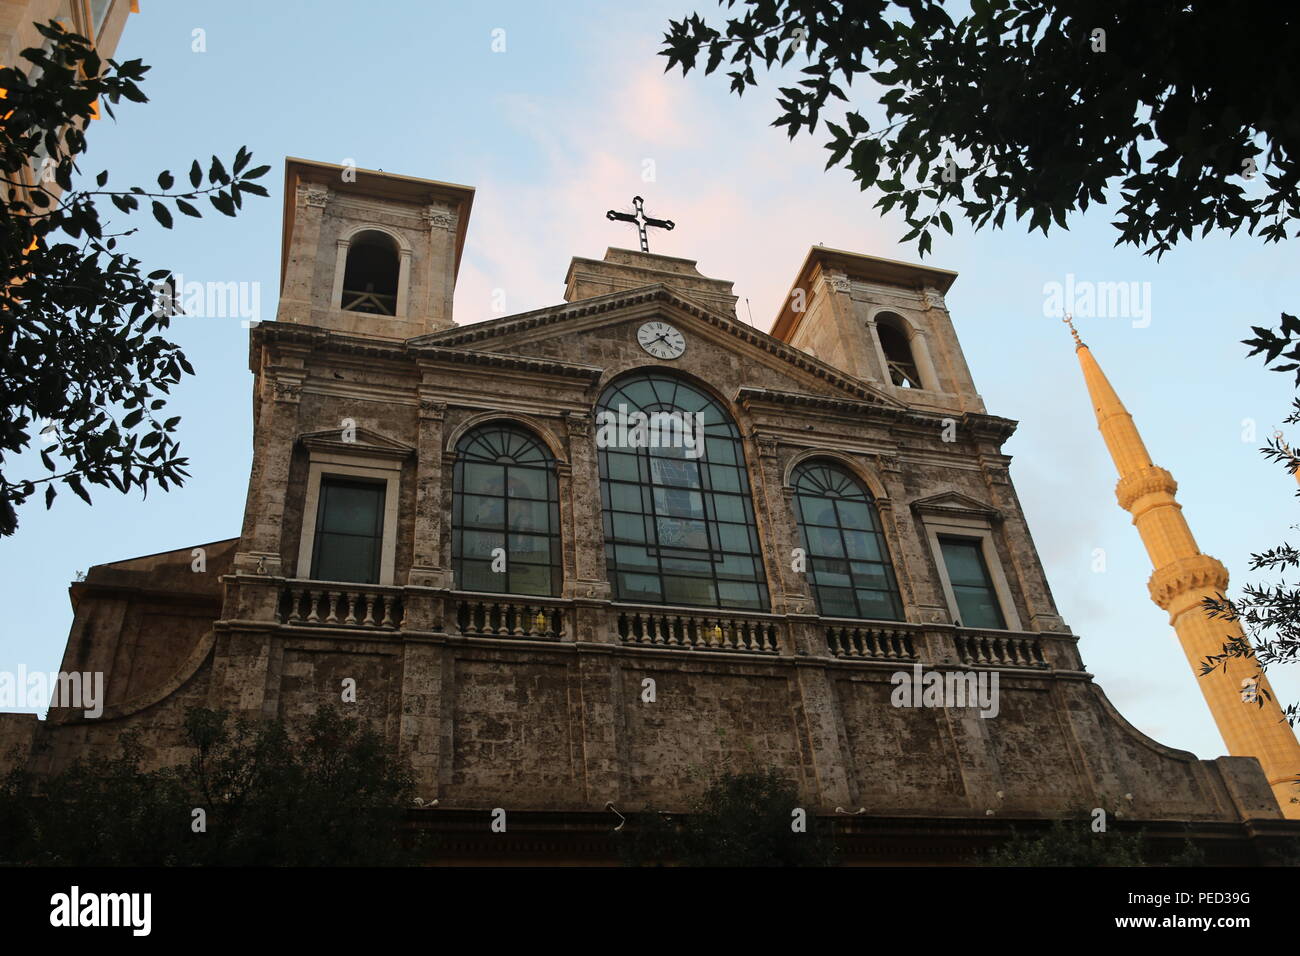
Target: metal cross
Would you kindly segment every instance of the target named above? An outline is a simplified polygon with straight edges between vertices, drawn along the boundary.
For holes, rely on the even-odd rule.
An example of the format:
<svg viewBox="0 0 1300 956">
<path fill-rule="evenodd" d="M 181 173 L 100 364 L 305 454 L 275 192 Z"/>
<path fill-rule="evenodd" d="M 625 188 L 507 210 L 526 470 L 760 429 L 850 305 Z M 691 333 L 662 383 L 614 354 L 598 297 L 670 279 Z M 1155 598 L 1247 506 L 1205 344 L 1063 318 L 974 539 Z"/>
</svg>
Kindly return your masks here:
<svg viewBox="0 0 1300 956">
<path fill-rule="evenodd" d="M 607 219 L 613 221 L 622 221 L 635 224 L 638 229 L 641 251 L 649 253 L 646 226 L 656 227 L 671 231 L 675 225 L 673 221 L 653 218 L 646 216 L 643 209 L 643 198 L 635 195 L 633 202 L 636 212 L 632 214 L 608 210 Z"/>
</svg>

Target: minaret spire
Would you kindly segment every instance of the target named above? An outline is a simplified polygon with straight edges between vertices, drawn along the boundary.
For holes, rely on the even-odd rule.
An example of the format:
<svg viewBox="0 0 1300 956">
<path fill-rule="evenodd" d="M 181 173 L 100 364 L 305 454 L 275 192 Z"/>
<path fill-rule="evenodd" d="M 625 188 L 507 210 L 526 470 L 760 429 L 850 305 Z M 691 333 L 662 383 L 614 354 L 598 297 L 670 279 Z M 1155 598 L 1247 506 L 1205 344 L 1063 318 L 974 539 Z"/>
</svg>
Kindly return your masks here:
<svg viewBox="0 0 1300 956">
<path fill-rule="evenodd" d="M 1255 689 L 1268 692 L 1261 707 L 1249 691 L 1260 666 L 1254 657 L 1227 660 L 1226 675 L 1218 673 L 1200 677 L 1202 660 L 1221 653 L 1224 642 L 1244 635 L 1238 623 L 1209 618 L 1202 607 L 1203 599 L 1225 593 L 1228 583 L 1227 569 L 1215 558 L 1201 553 L 1175 498 L 1177 483 L 1167 470 L 1154 465 L 1131 417 L 1067 315 L 1065 321 L 1069 325 L 1101 433 L 1120 476 L 1115 493 L 1121 507 L 1130 512 L 1155 569 L 1148 583 L 1152 600 L 1167 612 L 1230 754 L 1258 758 L 1285 816 L 1300 819 L 1300 790 L 1295 786 L 1300 770 L 1300 744 L 1284 718 L 1266 678 L 1261 676 Z"/>
</svg>

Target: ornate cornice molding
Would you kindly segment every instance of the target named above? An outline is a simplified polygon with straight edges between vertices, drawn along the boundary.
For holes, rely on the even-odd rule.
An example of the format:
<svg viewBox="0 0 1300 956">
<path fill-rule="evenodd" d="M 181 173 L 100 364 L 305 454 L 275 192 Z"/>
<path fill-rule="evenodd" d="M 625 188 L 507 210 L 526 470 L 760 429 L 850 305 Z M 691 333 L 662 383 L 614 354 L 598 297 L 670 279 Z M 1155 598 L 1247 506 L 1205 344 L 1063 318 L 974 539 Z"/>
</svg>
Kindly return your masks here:
<svg viewBox="0 0 1300 956">
<path fill-rule="evenodd" d="M 756 404 L 765 404 L 811 408 L 828 411 L 836 411 L 854 414 L 868 414 L 877 418 L 883 416 L 891 420 L 901 419 L 904 409 L 871 400 L 864 401 L 803 393 L 790 392 L 755 386 L 744 386 L 737 390 L 736 403 L 747 410 Z"/>
<path fill-rule="evenodd" d="M 250 333 L 250 348 L 266 344 L 284 344 L 299 345 L 311 349 L 322 350 L 371 358 L 380 358 L 400 361 L 408 357 L 404 343 L 396 340 L 385 340 L 327 330 L 316 326 L 279 322 L 261 322 Z"/>
<path fill-rule="evenodd" d="M 503 353 L 457 348 L 450 348 L 427 345 L 414 347 L 420 357 L 445 362 L 540 373 L 587 380 L 593 382 L 598 380 L 604 370 L 597 367 L 550 359 Z"/>
</svg>

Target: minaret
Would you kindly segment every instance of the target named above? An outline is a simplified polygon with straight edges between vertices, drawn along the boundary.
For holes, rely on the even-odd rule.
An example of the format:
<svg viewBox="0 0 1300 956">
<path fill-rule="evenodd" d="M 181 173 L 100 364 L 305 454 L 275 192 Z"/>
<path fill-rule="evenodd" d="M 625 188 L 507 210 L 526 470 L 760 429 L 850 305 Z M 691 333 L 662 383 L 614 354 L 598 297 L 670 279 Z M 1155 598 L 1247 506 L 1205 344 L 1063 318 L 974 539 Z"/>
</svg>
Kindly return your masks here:
<svg viewBox="0 0 1300 956">
<path fill-rule="evenodd" d="M 1167 611 L 1230 755 L 1257 757 L 1286 817 L 1300 819 L 1300 789 L 1294 785 L 1300 770 L 1300 747 L 1265 677 L 1259 678 L 1258 692 L 1269 691 L 1261 706 L 1243 693 L 1243 686 L 1259 672 L 1255 657 L 1229 659 L 1226 675 L 1220 671 L 1201 677 L 1201 661 L 1220 652 L 1227 639 L 1244 636 L 1238 623 L 1207 617 L 1201 601 L 1227 591 L 1228 571 L 1218 560 L 1200 552 L 1175 496 L 1177 484 L 1169 472 L 1153 464 L 1134 422 L 1067 316 L 1078 357 L 1102 435 L 1120 476 L 1115 492 L 1120 506 L 1130 512 L 1155 569 L 1148 583 L 1152 601 Z"/>
</svg>

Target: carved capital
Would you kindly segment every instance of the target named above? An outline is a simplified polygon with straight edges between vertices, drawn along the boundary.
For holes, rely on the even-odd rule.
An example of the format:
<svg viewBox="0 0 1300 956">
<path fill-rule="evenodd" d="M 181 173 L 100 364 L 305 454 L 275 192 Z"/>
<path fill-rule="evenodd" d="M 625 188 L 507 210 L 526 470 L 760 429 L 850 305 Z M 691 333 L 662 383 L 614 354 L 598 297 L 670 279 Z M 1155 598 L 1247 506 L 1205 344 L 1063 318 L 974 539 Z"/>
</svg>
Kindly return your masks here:
<svg viewBox="0 0 1300 956">
<path fill-rule="evenodd" d="M 567 431 L 570 437 L 585 438 L 591 436 L 592 418 L 587 414 L 571 411 L 566 413 L 564 419 Z"/>
<path fill-rule="evenodd" d="M 1116 496 L 1120 507 L 1127 511 L 1143 496 L 1163 492 L 1172 496 L 1176 493 L 1178 486 L 1176 481 L 1168 471 L 1158 466 L 1151 466 L 1139 470 L 1120 479 L 1116 487 Z"/>
<path fill-rule="evenodd" d="M 1175 599 L 1190 592 L 1223 593 L 1227 588 L 1229 576 L 1223 564 L 1209 555 L 1200 554 L 1176 560 L 1153 573 L 1148 582 L 1149 591 L 1153 601 L 1160 607 L 1167 610 Z"/>
<path fill-rule="evenodd" d="M 290 403 L 297 403 L 301 401 L 302 386 L 300 382 L 285 380 L 278 380 L 273 383 L 273 393 L 275 400 Z"/>
<path fill-rule="evenodd" d="M 324 187 L 305 184 L 299 186 L 297 190 L 297 197 L 299 204 L 321 209 L 327 204 L 329 197 L 329 190 Z"/>
<path fill-rule="evenodd" d="M 445 402 L 438 401 L 430 398 L 421 398 L 419 404 L 419 415 L 422 420 L 439 421 L 444 421 L 447 406 Z"/>
<path fill-rule="evenodd" d="M 822 275 L 822 280 L 831 291 L 839 293 L 847 293 L 851 291 L 851 283 L 849 279 L 846 275 L 841 273 L 827 272 Z"/>
<path fill-rule="evenodd" d="M 1009 469 L 1006 466 L 986 464 L 985 469 L 986 481 L 992 485 L 1010 485 Z"/>
<path fill-rule="evenodd" d="M 923 290 L 922 296 L 927 309 L 941 309 L 946 310 L 946 304 L 942 293 L 932 287 L 928 287 Z"/>
<path fill-rule="evenodd" d="M 457 222 L 456 216 L 437 206 L 428 206 L 422 212 L 422 218 L 428 227 L 453 231 Z"/>
<path fill-rule="evenodd" d="M 777 457 L 779 448 L 779 441 L 775 436 L 755 431 L 752 436 L 757 448 L 760 457 L 773 458 Z"/>
</svg>

